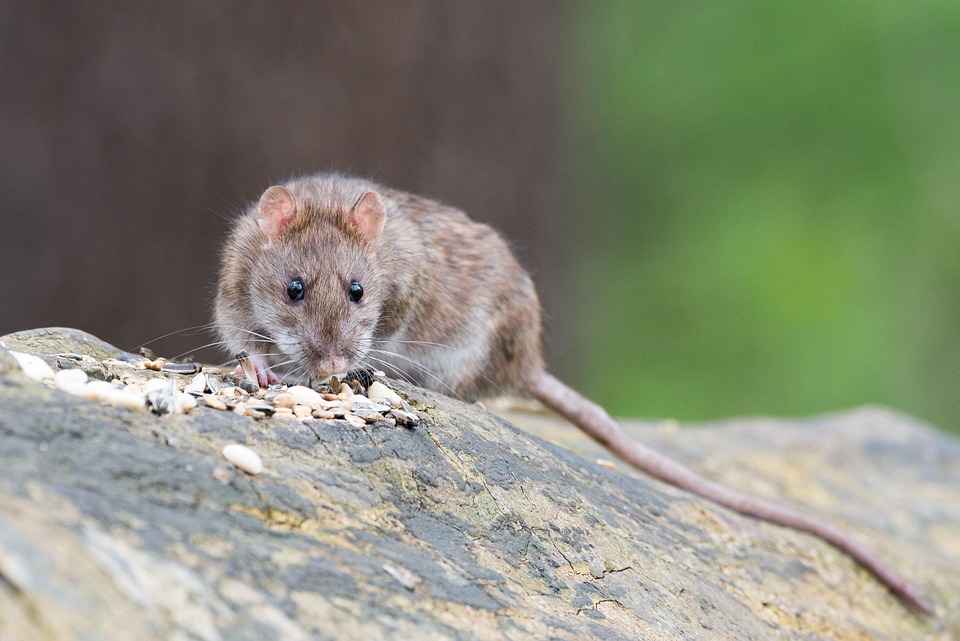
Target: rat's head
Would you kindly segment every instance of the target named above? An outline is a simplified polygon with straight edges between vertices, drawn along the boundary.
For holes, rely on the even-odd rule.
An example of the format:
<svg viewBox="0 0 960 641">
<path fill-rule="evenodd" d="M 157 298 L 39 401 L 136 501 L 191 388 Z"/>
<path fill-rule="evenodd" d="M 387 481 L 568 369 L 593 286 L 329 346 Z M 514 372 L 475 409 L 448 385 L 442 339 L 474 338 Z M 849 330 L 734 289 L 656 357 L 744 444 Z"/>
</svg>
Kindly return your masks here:
<svg viewBox="0 0 960 641">
<path fill-rule="evenodd" d="M 256 225 L 247 225 L 253 245 L 244 282 L 236 284 L 243 289 L 244 305 L 255 325 L 251 330 L 268 337 L 274 345 L 254 351 L 272 353 L 271 361 L 285 367 L 295 376 L 306 375 L 318 378 L 360 367 L 371 341 L 379 318 L 383 298 L 382 275 L 377 267 L 375 243 L 384 228 L 386 212 L 382 199 L 374 191 L 365 191 L 348 202 L 336 202 L 344 196 L 334 196 L 321 202 L 311 194 L 274 186 L 266 190 L 257 204 Z"/>
</svg>

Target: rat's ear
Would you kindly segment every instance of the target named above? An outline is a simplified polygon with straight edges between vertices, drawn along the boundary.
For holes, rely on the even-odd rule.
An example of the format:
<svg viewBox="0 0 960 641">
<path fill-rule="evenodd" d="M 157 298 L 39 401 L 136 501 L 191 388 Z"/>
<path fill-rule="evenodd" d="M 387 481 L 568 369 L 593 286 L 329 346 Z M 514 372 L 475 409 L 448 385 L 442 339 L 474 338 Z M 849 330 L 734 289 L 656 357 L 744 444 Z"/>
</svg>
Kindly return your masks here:
<svg viewBox="0 0 960 641">
<path fill-rule="evenodd" d="M 296 203 L 292 194 L 285 188 L 281 186 L 272 186 L 265 191 L 259 200 L 258 207 L 261 228 L 266 233 L 270 240 L 275 240 L 279 234 L 293 222 L 296 216 Z"/>
<path fill-rule="evenodd" d="M 374 191 L 366 191 L 352 207 L 347 219 L 350 226 L 358 236 L 369 243 L 377 238 L 384 228 L 386 213 L 385 207 L 379 196 Z"/>
</svg>

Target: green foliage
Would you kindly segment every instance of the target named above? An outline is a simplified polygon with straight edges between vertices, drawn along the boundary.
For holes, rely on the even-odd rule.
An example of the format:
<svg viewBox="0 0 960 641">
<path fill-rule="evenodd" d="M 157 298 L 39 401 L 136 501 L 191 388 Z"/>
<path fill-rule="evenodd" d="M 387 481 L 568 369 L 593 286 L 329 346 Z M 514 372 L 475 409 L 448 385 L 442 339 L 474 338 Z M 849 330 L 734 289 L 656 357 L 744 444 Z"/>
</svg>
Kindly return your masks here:
<svg viewBox="0 0 960 641">
<path fill-rule="evenodd" d="M 605 1 L 580 4 L 571 16 L 568 88 L 569 122 L 587 141 L 576 174 L 584 179 L 574 220 L 588 230 L 576 260 L 582 331 L 588 355 L 581 387 L 615 413 L 696 420 L 741 414 L 803 415 L 867 403 L 889 404 L 949 428 L 960 429 L 960 2 L 737 2 L 647 3 Z"/>
</svg>

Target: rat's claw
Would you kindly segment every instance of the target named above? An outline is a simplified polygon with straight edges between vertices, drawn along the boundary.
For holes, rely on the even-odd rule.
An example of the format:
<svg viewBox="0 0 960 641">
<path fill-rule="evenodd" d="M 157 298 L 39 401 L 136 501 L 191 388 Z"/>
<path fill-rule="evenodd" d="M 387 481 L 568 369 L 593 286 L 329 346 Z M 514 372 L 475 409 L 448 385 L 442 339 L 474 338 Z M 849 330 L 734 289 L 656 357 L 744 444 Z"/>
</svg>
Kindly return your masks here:
<svg viewBox="0 0 960 641">
<path fill-rule="evenodd" d="M 255 367 L 257 371 L 257 378 L 261 387 L 266 387 L 272 384 L 279 382 L 279 378 L 272 371 L 268 366 L 263 366 L 259 363 L 255 361 Z"/>
</svg>

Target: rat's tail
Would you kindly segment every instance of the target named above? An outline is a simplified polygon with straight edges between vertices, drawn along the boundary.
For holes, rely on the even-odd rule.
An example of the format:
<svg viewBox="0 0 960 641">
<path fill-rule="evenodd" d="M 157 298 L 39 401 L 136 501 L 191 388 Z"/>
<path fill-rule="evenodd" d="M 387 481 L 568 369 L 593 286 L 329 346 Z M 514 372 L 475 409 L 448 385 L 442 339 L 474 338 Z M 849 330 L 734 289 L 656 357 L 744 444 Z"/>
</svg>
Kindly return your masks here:
<svg viewBox="0 0 960 641">
<path fill-rule="evenodd" d="M 573 423 L 620 458 L 653 477 L 743 514 L 812 534 L 832 544 L 852 557 L 871 572 L 892 591 L 927 615 L 932 615 L 932 607 L 901 578 L 846 532 L 830 524 L 768 500 L 726 487 L 704 477 L 682 464 L 643 445 L 626 434 L 621 428 L 600 406 L 585 398 L 548 373 L 543 373 L 534 384 L 532 392 L 537 399 Z"/>
</svg>

